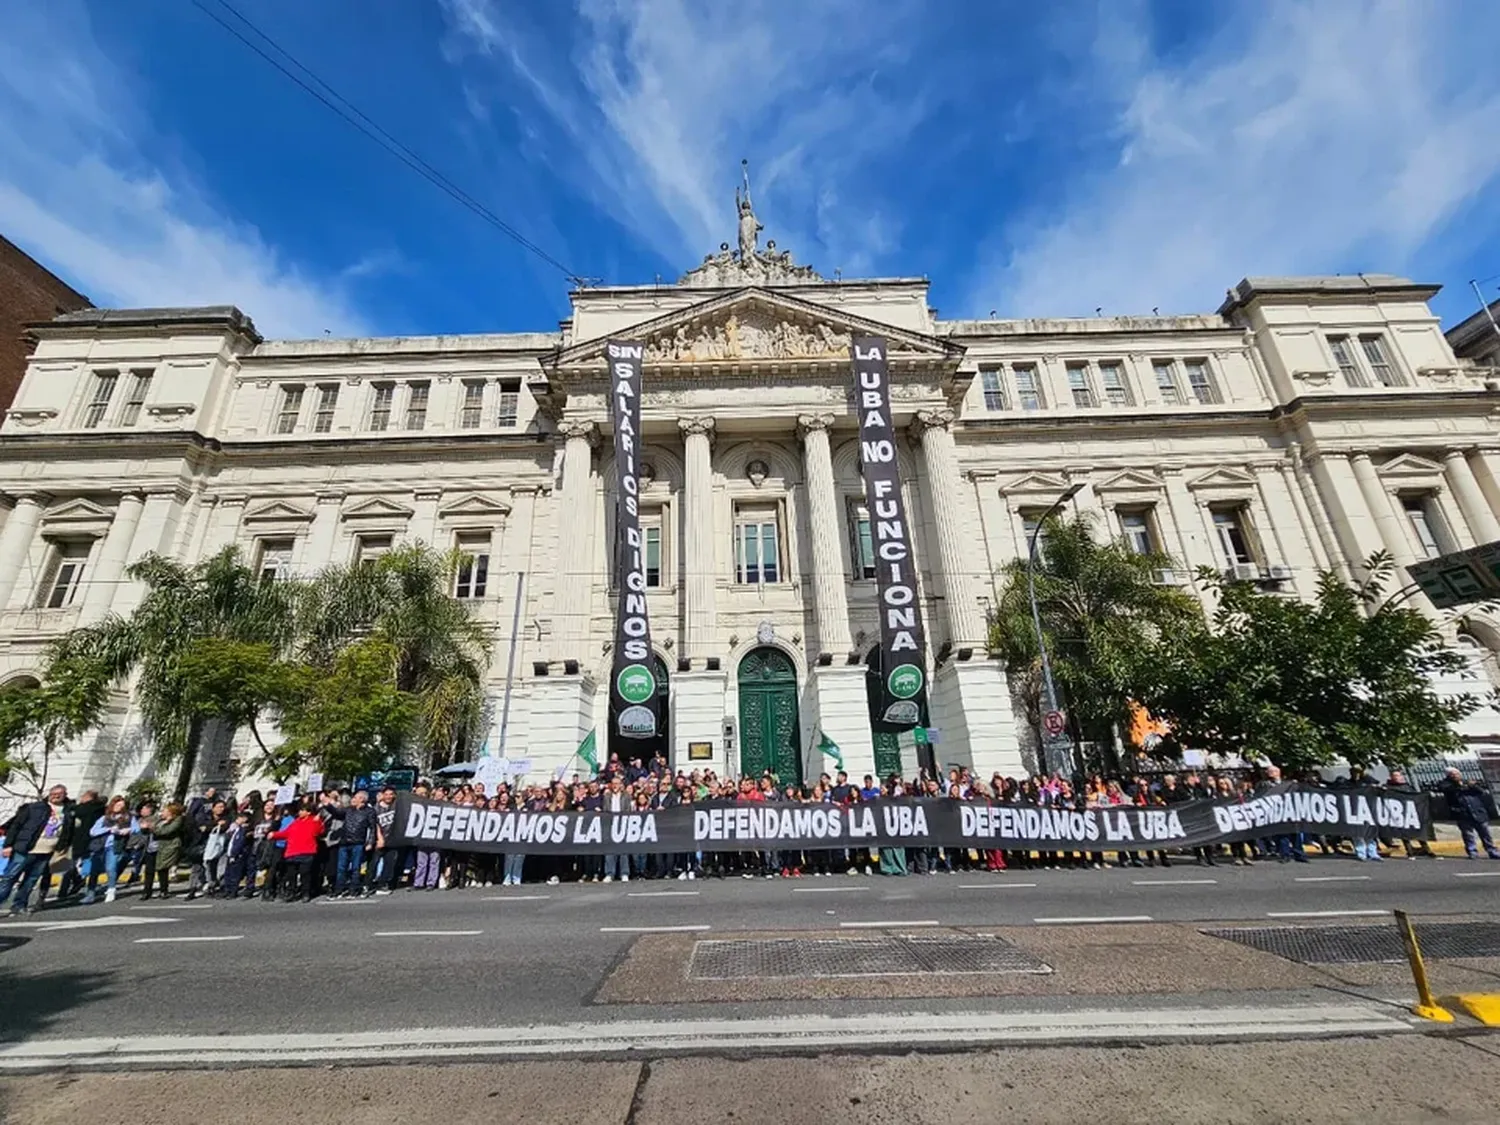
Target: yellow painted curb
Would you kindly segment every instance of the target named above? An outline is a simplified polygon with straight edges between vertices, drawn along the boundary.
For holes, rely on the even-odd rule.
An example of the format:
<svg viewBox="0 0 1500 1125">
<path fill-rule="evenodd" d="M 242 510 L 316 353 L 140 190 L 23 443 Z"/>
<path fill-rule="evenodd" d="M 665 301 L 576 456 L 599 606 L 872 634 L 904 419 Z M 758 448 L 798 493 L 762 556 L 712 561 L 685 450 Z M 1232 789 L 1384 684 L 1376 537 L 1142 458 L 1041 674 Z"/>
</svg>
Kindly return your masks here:
<svg viewBox="0 0 1500 1125">
<path fill-rule="evenodd" d="M 1455 1007 L 1465 1012 L 1479 1022 L 1489 1027 L 1500 1027 L 1500 994 L 1469 993 L 1444 997 L 1441 1002 L 1450 1007 Z"/>
</svg>

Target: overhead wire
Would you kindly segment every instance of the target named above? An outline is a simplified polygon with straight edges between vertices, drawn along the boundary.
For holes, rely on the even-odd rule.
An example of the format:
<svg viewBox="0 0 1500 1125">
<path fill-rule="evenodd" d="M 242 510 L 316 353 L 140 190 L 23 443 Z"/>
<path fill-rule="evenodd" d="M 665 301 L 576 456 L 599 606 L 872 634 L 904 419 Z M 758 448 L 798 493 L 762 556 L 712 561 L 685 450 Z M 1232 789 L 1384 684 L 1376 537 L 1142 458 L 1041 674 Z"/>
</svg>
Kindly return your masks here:
<svg viewBox="0 0 1500 1125">
<path fill-rule="evenodd" d="M 567 266 L 467 192 L 377 123 L 278 43 L 226 0 L 214 1 L 271 50 L 265 49 L 202 0 L 188 0 L 191 4 L 254 53 L 369 139 L 380 146 L 402 163 L 544 262 L 555 268 L 576 286 L 582 287 L 592 280 Z"/>
</svg>

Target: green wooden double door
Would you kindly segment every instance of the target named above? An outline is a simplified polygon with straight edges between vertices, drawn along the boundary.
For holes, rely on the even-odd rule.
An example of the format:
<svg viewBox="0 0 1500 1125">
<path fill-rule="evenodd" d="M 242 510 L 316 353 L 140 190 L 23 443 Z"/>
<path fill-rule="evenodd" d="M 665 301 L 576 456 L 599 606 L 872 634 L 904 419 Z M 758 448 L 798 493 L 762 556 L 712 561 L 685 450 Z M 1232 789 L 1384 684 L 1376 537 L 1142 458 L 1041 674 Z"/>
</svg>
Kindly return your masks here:
<svg viewBox="0 0 1500 1125">
<path fill-rule="evenodd" d="M 776 775 L 781 785 L 802 783 L 798 693 L 795 666 L 786 654 L 775 648 L 765 647 L 752 650 L 741 661 L 738 671 L 740 758 L 740 776 L 758 777 L 767 769 Z"/>
</svg>

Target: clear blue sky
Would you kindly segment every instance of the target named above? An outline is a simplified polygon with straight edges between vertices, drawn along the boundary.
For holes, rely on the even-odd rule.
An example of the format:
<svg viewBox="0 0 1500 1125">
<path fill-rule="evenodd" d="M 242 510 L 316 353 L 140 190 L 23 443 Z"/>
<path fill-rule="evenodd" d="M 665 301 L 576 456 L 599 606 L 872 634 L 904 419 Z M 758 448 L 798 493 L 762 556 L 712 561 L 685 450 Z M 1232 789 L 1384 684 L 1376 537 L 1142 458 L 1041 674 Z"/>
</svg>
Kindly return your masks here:
<svg viewBox="0 0 1500 1125">
<path fill-rule="evenodd" d="M 733 234 L 733 188 L 747 156 L 766 236 L 828 275 L 928 276 L 943 316 L 1210 311 L 1244 274 L 1395 272 L 1447 285 L 1436 306 L 1450 325 L 1476 309 L 1467 279 L 1500 274 L 1499 2 L 1295 2 L 907 0 L 230 0 L 248 17 L 376 121 L 574 271 L 618 284 L 671 280 Z M 536 330 L 551 328 L 567 308 L 565 279 L 379 150 L 184 0 L 0 0 L 0 230 L 103 305 L 237 303 L 272 335 Z"/>
</svg>

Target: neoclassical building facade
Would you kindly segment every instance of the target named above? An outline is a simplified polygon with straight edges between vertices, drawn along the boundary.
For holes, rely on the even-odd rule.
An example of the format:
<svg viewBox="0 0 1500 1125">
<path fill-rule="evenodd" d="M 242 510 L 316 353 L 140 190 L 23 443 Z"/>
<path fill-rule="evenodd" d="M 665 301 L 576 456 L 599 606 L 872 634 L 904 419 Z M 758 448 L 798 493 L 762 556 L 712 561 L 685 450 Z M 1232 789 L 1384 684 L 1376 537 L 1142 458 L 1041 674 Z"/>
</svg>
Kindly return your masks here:
<svg viewBox="0 0 1500 1125">
<path fill-rule="evenodd" d="M 1016 774 L 1034 765 L 1035 736 L 1002 667 L 986 653 L 986 622 L 1003 566 L 1023 554 L 1033 521 L 1065 491 L 1100 531 L 1178 559 L 1158 580 L 1190 590 L 1205 565 L 1294 597 L 1310 597 L 1319 570 L 1357 575 L 1361 560 L 1384 548 L 1401 563 L 1500 538 L 1500 371 L 1456 358 L 1427 303 L 1437 288 L 1386 275 L 1244 279 L 1213 313 L 1142 317 L 939 320 L 922 279 L 826 280 L 771 246 L 759 250 L 752 231 L 742 252 L 722 249 L 675 284 L 577 289 L 558 332 L 270 341 L 235 307 L 77 311 L 40 325 L 25 380 L 0 429 L 0 683 L 38 675 L 48 641 L 72 627 L 131 610 L 141 595 L 125 568 L 150 551 L 192 562 L 233 544 L 268 577 L 302 575 L 418 540 L 465 553 L 453 590 L 493 632 L 488 751 L 530 761 L 538 777 L 567 762 L 590 728 L 606 743 L 615 492 L 603 346 L 608 337 L 644 340 L 642 530 L 665 725 L 658 744 L 614 743 L 626 756 L 660 746 L 676 764 L 816 776 L 818 731 L 839 743 L 851 773 L 914 767 L 910 742 L 871 731 L 866 664 L 878 636 L 871 547 L 852 404 L 850 335 L 887 338 L 900 463 L 928 642 L 929 712 L 939 760 Z M 60 756 L 52 776 L 70 785 L 118 789 L 150 765 L 126 692 L 107 725 Z M 1487 691 L 1500 627 L 1481 616 L 1447 635 L 1472 656 L 1470 671 L 1441 690 Z M 235 782 L 241 748 L 224 741 L 202 757 L 203 781 Z M 1500 716 L 1481 711 L 1462 730 L 1476 752 L 1500 743 Z"/>
</svg>

